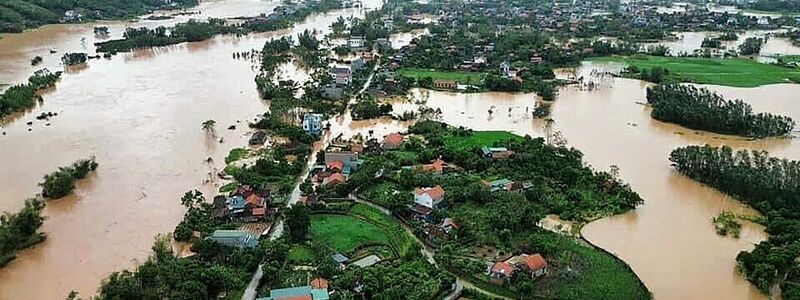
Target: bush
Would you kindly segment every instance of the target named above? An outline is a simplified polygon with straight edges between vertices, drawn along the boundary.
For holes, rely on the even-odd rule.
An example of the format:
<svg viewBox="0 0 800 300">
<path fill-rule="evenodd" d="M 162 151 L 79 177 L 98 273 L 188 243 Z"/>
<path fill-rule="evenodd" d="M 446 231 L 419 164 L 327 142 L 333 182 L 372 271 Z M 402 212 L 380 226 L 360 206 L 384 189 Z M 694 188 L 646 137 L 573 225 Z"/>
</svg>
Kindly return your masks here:
<svg viewBox="0 0 800 300">
<path fill-rule="evenodd" d="M 98 165 L 93 158 L 78 160 L 69 167 L 61 167 L 59 170 L 44 176 L 44 181 L 39 184 L 43 189 L 42 192 L 43 196 L 53 199 L 61 198 L 69 194 L 75 187 L 76 180 L 85 178 L 89 172 L 94 171 Z"/>
</svg>

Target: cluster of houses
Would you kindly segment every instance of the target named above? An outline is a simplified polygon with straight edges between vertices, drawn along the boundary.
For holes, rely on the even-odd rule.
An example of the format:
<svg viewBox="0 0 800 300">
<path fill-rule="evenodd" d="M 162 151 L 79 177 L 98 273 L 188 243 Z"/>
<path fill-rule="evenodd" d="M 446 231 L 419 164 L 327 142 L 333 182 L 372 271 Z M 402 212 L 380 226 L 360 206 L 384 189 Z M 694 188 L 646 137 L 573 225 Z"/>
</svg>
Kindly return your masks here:
<svg viewBox="0 0 800 300">
<path fill-rule="evenodd" d="M 661 8 L 640 2 L 630 2 L 619 5 L 618 12 L 627 17 L 633 26 L 647 26 L 670 27 L 675 31 L 690 31 L 703 29 L 728 30 L 763 29 L 775 29 L 785 24 L 786 20 L 764 16 L 751 16 L 728 12 L 724 10 L 712 10 L 704 5 L 699 5 L 686 4 L 677 9 L 662 10 Z M 799 18 L 793 21 L 798 22 Z"/>
<path fill-rule="evenodd" d="M 324 166 L 319 166 L 315 167 L 316 172 L 313 177 L 315 182 L 320 185 L 326 187 L 331 187 L 345 183 L 353 172 L 357 171 L 359 166 L 364 161 L 359 159 L 359 153 L 354 151 L 329 151 L 331 150 L 325 152 Z"/>
<path fill-rule="evenodd" d="M 375 55 L 367 46 L 367 42 L 363 36 L 352 36 L 347 40 L 347 45 L 351 51 L 358 54 L 356 58 L 350 61 L 349 67 L 344 67 L 334 66 L 329 69 L 329 74 L 332 79 L 332 83 L 327 85 L 322 85 L 319 89 L 322 96 L 327 99 L 341 99 L 344 94 L 344 89 L 351 86 L 353 82 L 353 76 L 367 67 L 368 63 L 375 59 Z"/>
<path fill-rule="evenodd" d="M 270 190 L 263 188 L 255 188 L 249 185 L 241 185 L 227 196 L 221 195 L 214 198 L 213 205 L 212 217 L 217 218 L 237 219 L 252 222 L 264 221 L 273 219 L 279 210 L 279 206 L 271 206 L 271 201 Z"/>
<path fill-rule="evenodd" d="M 246 25 L 256 25 L 260 23 L 273 22 L 294 15 L 298 10 L 309 8 L 310 4 L 310 1 L 294 1 L 290 2 L 286 2 L 274 8 L 272 12 L 268 14 L 263 13 L 256 17 L 250 19 L 245 22 Z"/>
</svg>

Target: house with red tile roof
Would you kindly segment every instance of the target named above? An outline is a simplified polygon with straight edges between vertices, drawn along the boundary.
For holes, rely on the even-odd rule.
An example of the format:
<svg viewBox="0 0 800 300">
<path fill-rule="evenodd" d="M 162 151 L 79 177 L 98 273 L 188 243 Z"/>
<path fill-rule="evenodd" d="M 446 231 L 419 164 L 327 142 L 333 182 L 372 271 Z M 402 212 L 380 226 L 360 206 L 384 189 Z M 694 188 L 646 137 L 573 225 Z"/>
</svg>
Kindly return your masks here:
<svg viewBox="0 0 800 300">
<path fill-rule="evenodd" d="M 342 172 L 342 171 L 344 167 L 344 162 L 340 160 L 334 160 L 326 163 L 326 167 L 327 171 L 334 172 Z"/>
<path fill-rule="evenodd" d="M 504 262 L 497 262 L 492 265 L 489 270 L 490 282 L 494 284 L 501 285 L 510 280 L 516 270 L 515 267 L 508 263 Z"/>
<path fill-rule="evenodd" d="M 543 256 L 539 254 L 523 254 L 511 257 L 504 261 L 495 263 L 489 268 L 490 282 L 501 285 L 508 281 L 514 273 L 523 272 L 531 274 L 531 278 L 537 278 L 546 275 L 547 271 L 547 263 Z"/>
<path fill-rule="evenodd" d="M 518 263 L 515 265 L 519 268 L 527 270 L 531 273 L 533 277 L 538 277 L 546 274 L 547 270 L 547 263 L 545 259 L 539 254 L 535 254 L 531 255 L 524 254 L 519 256 Z"/>
<path fill-rule="evenodd" d="M 432 187 L 416 188 L 413 193 L 415 201 L 411 208 L 412 211 L 417 219 L 424 220 L 430 223 L 434 221 L 431 213 L 435 209 L 439 209 L 444 208 L 443 203 L 445 191 L 441 186 L 437 185 L 436 187 Z"/>
<path fill-rule="evenodd" d="M 327 289 L 329 285 L 329 281 L 325 279 L 320 277 L 315 277 L 317 278 L 312 279 L 310 283 L 311 288 L 314 289 Z"/>
<path fill-rule="evenodd" d="M 445 190 L 439 185 L 434 187 L 430 187 L 416 188 L 414 192 L 415 199 L 415 203 L 432 209 L 436 208 L 440 206 L 444 198 Z"/>
<path fill-rule="evenodd" d="M 441 159 L 437 159 L 432 162 L 433 163 L 427 164 L 425 164 L 421 166 L 422 171 L 426 172 L 441 173 L 443 172 L 446 167 L 448 167 L 448 164 Z"/>
<path fill-rule="evenodd" d="M 344 183 L 347 179 L 340 173 L 334 173 L 324 179 L 322 183 L 324 186 L 329 187 Z"/>
<path fill-rule="evenodd" d="M 245 198 L 245 207 L 252 210 L 253 208 L 264 207 L 264 198 L 261 197 L 255 194 L 252 194 Z"/>
<path fill-rule="evenodd" d="M 381 144 L 381 148 L 385 150 L 393 150 L 398 148 L 403 142 L 405 138 L 402 134 L 398 133 L 392 133 L 385 136 L 383 141 Z"/>
</svg>

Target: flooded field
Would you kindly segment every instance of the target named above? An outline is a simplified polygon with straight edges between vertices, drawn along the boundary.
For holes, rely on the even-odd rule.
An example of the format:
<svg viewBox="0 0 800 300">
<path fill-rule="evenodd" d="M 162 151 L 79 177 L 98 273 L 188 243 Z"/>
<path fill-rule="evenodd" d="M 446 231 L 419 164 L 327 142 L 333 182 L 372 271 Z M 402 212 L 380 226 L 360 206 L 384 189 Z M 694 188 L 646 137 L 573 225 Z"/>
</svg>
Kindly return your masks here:
<svg viewBox="0 0 800 300">
<path fill-rule="evenodd" d="M 775 33 L 779 31 L 747 31 L 739 34 L 739 38 L 735 41 L 722 41 L 722 46 L 726 49 L 730 49 L 737 50 L 737 47 L 743 43 L 748 37 L 753 37 L 765 38 L 765 43 L 762 47 L 760 54 L 763 57 L 773 57 L 777 55 L 800 55 L 800 47 L 793 45 L 790 40 L 784 38 L 770 37 L 766 38 L 770 33 Z M 690 54 L 696 49 L 701 49 L 702 42 L 706 37 L 711 38 L 718 37 L 721 33 L 709 32 L 676 32 L 675 34 L 679 40 L 643 44 L 646 45 L 661 44 L 669 47 L 671 55 L 677 55 L 683 52 Z"/>
</svg>

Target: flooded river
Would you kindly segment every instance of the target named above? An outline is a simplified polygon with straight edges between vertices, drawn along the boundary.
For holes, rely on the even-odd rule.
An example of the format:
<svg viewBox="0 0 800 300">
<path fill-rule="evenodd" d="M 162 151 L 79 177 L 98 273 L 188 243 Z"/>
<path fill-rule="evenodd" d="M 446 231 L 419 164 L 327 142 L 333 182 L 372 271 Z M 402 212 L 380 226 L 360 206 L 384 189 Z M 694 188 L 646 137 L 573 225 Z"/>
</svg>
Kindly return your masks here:
<svg viewBox="0 0 800 300">
<path fill-rule="evenodd" d="M 100 165 L 97 173 L 79 184 L 74 194 L 48 203 L 44 213 L 48 218 L 43 227 L 48 236 L 47 241 L 20 254 L 18 259 L 0 271 L 0 299 L 63 299 L 73 288 L 85 296 L 93 294 L 101 280 L 111 272 L 131 267 L 148 256 L 155 234 L 171 232 L 184 213 L 178 199 L 187 190 L 197 188 L 212 195 L 217 187 L 209 175 L 223 166 L 224 157 L 230 149 L 246 144 L 248 133 L 246 122 L 268 109 L 268 104 L 260 100 L 253 79 L 256 72 L 251 62 L 232 59 L 232 53 L 260 49 L 266 40 L 289 34 L 294 35 L 306 29 L 326 30 L 336 18 L 363 15 L 363 9 L 348 9 L 313 16 L 291 29 L 242 37 L 222 36 L 206 41 L 137 51 L 107 59 L 93 60 L 85 67 L 67 71 L 55 90 L 44 95 L 44 104 L 25 114 L 16 116 L 0 130 L 7 133 L 0 137 L 0 211 L 19 210 L 25 199 L 41 191 L 36 185 L 44 175 L 77 159 L 95 155 Z M 29 62 L 36 55 L 44 56 L 43 66 L 57 71 L 60 57 L 65 51 L 94 53 L 92 44 L 101 38 L 93 35 L 94 24 L 78 25 L 53 25 L 21 34 L 4 35 L 0 42 L 0 83 L 19 83 L 34 71 Z M 268 13 L 279 1 L 232 0 L 203 2 L 197 9 L 202 17 L 228 17 Z M 167 25 L 188 18 L 183 16 L 173 20 L 132 23 L 105 23 L 115 37 L 126 27 Z M 213 137 L 201 130 L 201 123 L 208 119 L 217 120 L 217 136 Z M 49 121 L 35 121 L 34 116 L 47 111 L 60 113 Z M 377 7 L 381 1 L 371 1 L 366 7 Z M 226 130 L 231 125 L 236 125 L 236 130 Z M 59 52 L 50 55 L 51 47 Z M 210 157 L 215 163 L 205 162 Z M 25 124 L 34 121 L 33 127 Z"/>
</svg>

